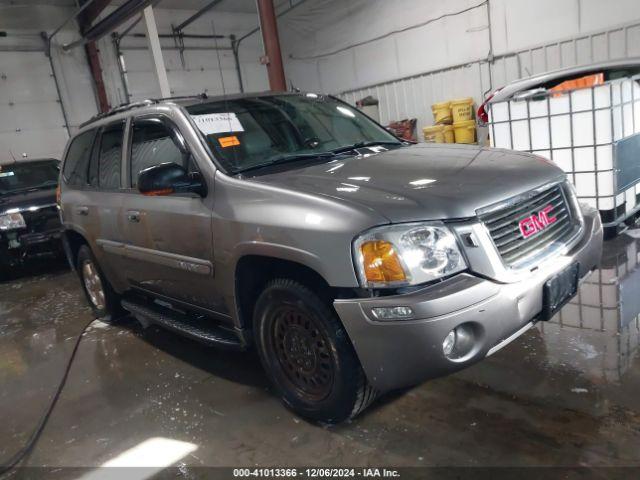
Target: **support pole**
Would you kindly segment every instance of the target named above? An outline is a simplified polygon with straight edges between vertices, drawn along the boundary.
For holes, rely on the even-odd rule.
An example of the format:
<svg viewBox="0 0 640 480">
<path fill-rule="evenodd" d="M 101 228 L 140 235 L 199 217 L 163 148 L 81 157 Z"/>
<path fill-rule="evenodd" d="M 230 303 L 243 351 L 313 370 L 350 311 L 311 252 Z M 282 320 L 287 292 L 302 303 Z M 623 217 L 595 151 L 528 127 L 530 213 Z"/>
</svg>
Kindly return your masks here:
<svg viewBox="0 0 640 480">
<path fill-rule="evenodd" d="M 102 70 L 97 47 L 95 42 L 90 42 L 85 45 L 85 49 L 93 80 L 94 81 L 95 91 L 98 102 L 99 111 L 102 113 L 109 111 L 110 108 L 108 100 L 105 86 L 102 74 Z"/>
<path fill-rule="evenodd" d="M 163 58 L 156 24 L 152 6 L 147 6 L 143 12 L 147 37 L 150 51 L 160 89 L 161 97 L 171 97 L 168 79 Z"/>
<path fill-rule="evenodd" d="M 258 10 L 265 51 L 265 56 L 263 60 L 267 67 L 270 89 L 273 91 L 286 91 L 286 84 L 281 51 L 277 27 L 277 23 L 273 0 L 257 0 Z"/>
<path fill-rule="evenodd" d="M 189 25 L 199 18 L 204 14 L 213 8 L 223 0 L 213 0 L 207 4 L 186 20 L 180 24 L 176 27 L 173 31 L 180 32 Z"/>
</svg>

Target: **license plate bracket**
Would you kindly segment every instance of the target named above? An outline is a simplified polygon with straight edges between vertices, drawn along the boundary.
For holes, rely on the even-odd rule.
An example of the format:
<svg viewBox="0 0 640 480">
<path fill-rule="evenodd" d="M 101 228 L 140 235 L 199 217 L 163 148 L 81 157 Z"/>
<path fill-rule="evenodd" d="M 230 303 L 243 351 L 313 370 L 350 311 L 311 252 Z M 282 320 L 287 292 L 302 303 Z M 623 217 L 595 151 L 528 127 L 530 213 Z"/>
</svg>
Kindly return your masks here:
<svg viewBox="0 0 640 480">
<path fill-rule="evenodd" d="M 573 263 L 557 274 L 546 281 L 543 287 L 543 303 L 541 315 L 541 320 L 547 321 L 551 319 L 555 313 L 563 307 L 577 293 L 579 276 L 579 263 Z"/>
</svg>

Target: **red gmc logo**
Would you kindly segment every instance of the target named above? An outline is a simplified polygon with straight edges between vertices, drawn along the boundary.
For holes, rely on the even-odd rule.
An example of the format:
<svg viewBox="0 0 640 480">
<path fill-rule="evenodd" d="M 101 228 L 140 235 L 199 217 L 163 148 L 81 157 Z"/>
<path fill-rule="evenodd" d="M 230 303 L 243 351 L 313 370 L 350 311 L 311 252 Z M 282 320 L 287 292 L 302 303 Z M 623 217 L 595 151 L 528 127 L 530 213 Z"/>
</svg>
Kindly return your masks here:
<svg viewBox="0 0 640 480">
<path fill-rule="evenodd" d="M 548 215 L 553 209 L 553 205 L 548 205 L 537 213 L 534 213 L 530 216 L 523 219 L 519 222 L 519 228 L 523 238 L 527 238 L 543 230 L 557 221 L 557 217 Z"/>
</svg>

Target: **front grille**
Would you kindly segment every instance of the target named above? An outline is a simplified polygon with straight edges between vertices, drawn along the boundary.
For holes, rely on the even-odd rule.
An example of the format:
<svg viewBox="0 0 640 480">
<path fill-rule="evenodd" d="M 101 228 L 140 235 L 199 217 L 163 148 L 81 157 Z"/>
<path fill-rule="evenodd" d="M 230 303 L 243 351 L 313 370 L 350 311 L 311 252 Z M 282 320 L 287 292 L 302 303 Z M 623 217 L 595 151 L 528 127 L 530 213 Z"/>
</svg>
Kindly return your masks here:
<svg viewBox="0 0 640 480">
<path fill-rule="evenodd" d="M 548 189 L 501 208 L 479 215 L 480 220 L 485 224 L 497 249 L 505 264 L 511 267 L 516 267 L 532 257 L 549 251 L 568 242 L 576 233 L 580 226 L 574 221 L 570 207 L 567 203 L 563 189 L 561 185 L 556 185 Z M 547 206 L 552 207 L 549 211 L 549 218 L 556 217 L 555 221 L 539 231 L 525 238 L 520 229 L 520 221 L 537 214 Z"/>
</svg>

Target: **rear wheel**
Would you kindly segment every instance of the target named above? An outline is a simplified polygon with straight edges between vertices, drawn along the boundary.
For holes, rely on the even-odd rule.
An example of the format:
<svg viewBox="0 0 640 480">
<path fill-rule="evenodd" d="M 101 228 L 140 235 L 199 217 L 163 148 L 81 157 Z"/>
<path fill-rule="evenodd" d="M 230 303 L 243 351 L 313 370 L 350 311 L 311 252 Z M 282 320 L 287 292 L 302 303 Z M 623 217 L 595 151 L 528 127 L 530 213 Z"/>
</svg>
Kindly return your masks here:
<svg viewBox="0 0 640 480">
<path fill-rule="evenodd" d="M 115 321 L 122 313 L 119 297 L 112 288 L 102 273 L 90 249 L 87 245 L 82 245 L 79 250 L 77 260 L 77 269 L 85 295 L 96 317 L 104 321 L 111 322 Z"/>
<path fill-rule="evenodd" d="M 289 279 L 276 279 L 269 283 L 258 299 L 255 310 L 254 325 L 258 350 L 263 364 L 286 405 L 299 414 L 310 419 L 332 423 L 337 423 L 355 416 L 363 410 L 375 399 L 376 393 L 368 384 L 362 368 L 345 331 L 330 305 L 304 285 Z"/>
</svg>

